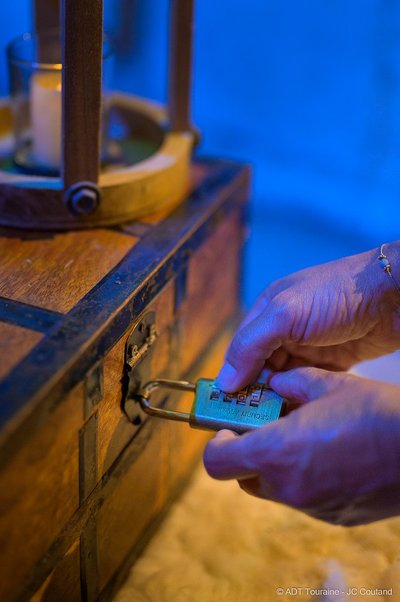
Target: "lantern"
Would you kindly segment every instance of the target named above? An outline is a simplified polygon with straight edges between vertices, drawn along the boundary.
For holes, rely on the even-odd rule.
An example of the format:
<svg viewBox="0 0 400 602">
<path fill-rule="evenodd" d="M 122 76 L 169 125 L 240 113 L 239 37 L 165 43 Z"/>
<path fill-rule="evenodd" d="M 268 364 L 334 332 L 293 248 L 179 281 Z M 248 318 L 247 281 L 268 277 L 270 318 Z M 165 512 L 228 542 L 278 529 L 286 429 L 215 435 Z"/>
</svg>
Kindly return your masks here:
<svg viewBox="0 0 400 602">
<path fill-rule="evenodd" d="M 194 138 L 190 118 L 190 98 L 193 0 L 171 0 L 171 22 L 169 52 L 169 87 L 167 109 L 147 100 L 102 89 L 102 72 L 106 72 L 109 55 L 108 43 L 103 34 L 103 0 L 81 0 L 77 2 L 46 0 L 35 0 L 35 35 L 27 34 L 9 46 L 8 53 L 12 96 L 0 105 L 0 224 L 26 229 L 59 230 L 114 225 L 154 212 L 171 208 L 184 198 L 188 188 L 189 167 Z"/>
</svg>

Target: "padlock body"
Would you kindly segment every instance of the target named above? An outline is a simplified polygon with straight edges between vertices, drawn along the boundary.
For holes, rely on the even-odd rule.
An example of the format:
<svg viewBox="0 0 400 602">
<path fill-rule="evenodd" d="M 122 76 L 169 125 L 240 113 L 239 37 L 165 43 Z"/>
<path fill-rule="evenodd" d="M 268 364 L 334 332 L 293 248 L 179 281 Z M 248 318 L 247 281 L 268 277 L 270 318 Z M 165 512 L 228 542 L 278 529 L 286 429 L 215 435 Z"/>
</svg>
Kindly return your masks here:
<svg viewBox="0 0 400 602">
<path fill-rule="evenodd" d="M 197 383 L 195 399 L 191 410 L 190 423 L 192 427 L 213 430 L 230 429 L 240 434 L 247 431 L 255 429 L 279 418 L 282 412 L 284 402 L 283 398 L 266 386 L 258 383 L 250 386 L 243 390 L 232 394 L 224 393 L 217 388 L 214 380 L 206 379 L 199 379 Z"/>
</svg>

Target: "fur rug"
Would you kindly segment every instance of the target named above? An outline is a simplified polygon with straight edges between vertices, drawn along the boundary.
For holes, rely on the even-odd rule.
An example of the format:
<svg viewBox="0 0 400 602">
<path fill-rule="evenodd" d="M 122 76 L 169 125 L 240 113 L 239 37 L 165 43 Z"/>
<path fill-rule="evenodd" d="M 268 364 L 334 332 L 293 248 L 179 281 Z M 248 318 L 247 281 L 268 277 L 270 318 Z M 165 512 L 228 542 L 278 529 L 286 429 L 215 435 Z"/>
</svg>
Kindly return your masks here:
<svg viewBox="0 0 400 602">
<path fill-rule="evenodd" d="M 217 482 L 208 477 L 203 468 L 199 467 L 190 486 L 181 499 L 173 508 L 163 525 L 132 570 L 128 579 L 113 602 L 309 602 L 348 602 L 400 602 L 400 517 L 366 526 L 349 528 L 330 526 L 280 505 L 250 497 L 240 490 L 235 482 Z"/>
</svg>

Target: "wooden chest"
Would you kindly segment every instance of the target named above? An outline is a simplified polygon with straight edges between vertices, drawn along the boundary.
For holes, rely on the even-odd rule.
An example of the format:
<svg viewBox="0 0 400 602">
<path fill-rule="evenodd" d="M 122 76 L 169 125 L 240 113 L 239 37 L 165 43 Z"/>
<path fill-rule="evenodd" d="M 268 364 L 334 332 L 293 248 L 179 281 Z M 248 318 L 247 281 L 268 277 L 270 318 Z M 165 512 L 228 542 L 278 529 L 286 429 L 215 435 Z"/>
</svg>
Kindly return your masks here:
<svg viewBox="0 0 400 602">
<path fill-rule="evenodd" d="M 202 448 L 207 435 L 183 425 L 138 416 L 132 423 L 127 417 L 123 400 L 128 388 L 127 356 L 138 358 L 133 363 L 134 378 L 215 376 L 228 339 L 227 329 L 238 310 L 241 247 L 243 242 L 245 202 L 248 194 L 248 170 L 236 164 L 214 161 L 193 164 L 193 190 L 186 202 L 167 216 L 161 215 L 117 228 L 55 234 L 0 231 L 0 410 L 1 421 L 0 476 L 0 600 L 67 601 L 109 599 L 173 498 L 182 486 Z M 191 403 L 186 393 L 167 402 L 180 408 Z"/>
</svg>

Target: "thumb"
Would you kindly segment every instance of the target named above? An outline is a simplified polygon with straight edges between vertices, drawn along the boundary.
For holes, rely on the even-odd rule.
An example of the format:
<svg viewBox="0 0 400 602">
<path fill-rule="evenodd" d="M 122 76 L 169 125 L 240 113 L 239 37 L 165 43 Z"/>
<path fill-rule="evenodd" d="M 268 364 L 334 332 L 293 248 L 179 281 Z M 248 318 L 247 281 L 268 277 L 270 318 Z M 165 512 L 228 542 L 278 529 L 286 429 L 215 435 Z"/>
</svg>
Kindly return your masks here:
<svg viewBox="0 0 400 602">
<path fill-rule="evenodd" d="M 302 367 L 283 372 L 274 374 L 270 379 L 270 385 L 273 390 L 283 397 L 305 403 L 316 399 L 327 394 L 342 385 L 343 381 L 347 374 L 338 372 L 332 372 L 316 368 L 308 367 Z"/>
</svg>

